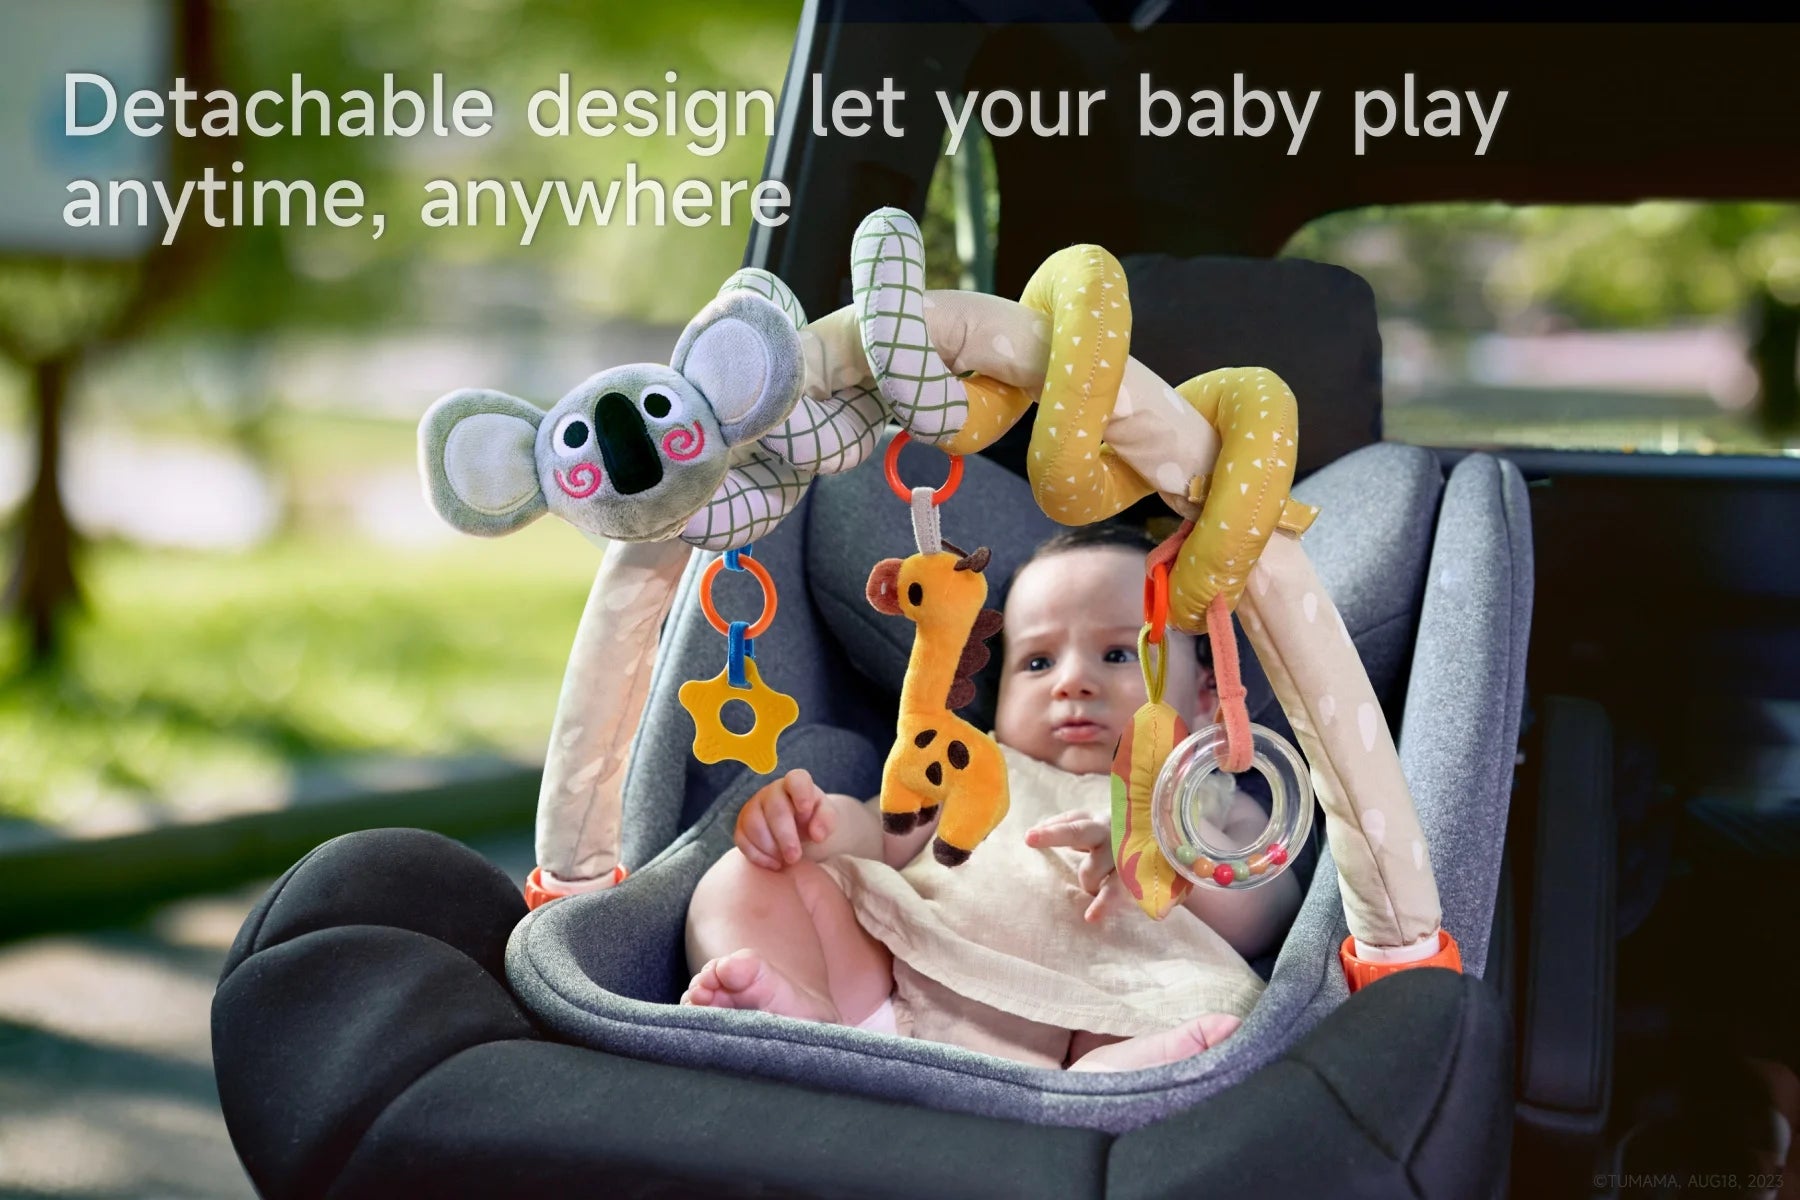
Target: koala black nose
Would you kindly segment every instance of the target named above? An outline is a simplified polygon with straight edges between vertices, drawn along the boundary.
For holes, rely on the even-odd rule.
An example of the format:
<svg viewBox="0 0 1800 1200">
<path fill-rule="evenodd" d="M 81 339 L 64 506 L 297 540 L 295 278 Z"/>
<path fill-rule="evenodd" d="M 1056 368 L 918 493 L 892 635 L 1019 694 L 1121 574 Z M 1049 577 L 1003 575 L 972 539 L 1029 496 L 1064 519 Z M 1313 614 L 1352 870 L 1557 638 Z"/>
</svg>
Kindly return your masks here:
<svg viewBox="0 0 1800 1200">
<path fill-rule="evenodd" d="M 661 482 L 663 475 L 662 459 L 635 406 L 624 394 L 609 391 L 600 398 L 595 408 L 595 429 L 607 477 L 620 495 L 629 495 L 648 490 Z"/>
</svg>

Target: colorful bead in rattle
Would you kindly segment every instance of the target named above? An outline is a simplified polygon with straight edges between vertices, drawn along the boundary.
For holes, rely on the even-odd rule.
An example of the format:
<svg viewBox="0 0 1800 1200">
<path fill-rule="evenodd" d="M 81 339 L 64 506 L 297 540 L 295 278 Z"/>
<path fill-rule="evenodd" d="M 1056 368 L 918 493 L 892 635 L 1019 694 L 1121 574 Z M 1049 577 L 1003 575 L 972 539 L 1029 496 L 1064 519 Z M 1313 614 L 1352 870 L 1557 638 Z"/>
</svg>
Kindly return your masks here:
<svg viewBox="0 0 1800 1200">
<path fill-rule="evenodd" d="M 1251 767 L 1265 777 L 1271 793 L 1271 818 L 1259 837 L 1249 844 L 1235 847 L 1217 844 L 1206 833 L 1213 814 L 1222 813 L 1235 789 L 1226 766 L 1228 747 L 1224 725 L 1212 725 L 1183 740 L 1169 755 L 1158 776 L 1150 804 L 1151 826 L 1157 847 L 1176 872 L 1191 882 L 1238 890 L 1256 887 L 1276 877 L 1289 863 L 1292 850 L 1304 844 L 1312 826 L 1313 796 L 1306 767 L 1291 743 L 1263 726 L 1250 725 L 1254 749 Z"/>
</svg>

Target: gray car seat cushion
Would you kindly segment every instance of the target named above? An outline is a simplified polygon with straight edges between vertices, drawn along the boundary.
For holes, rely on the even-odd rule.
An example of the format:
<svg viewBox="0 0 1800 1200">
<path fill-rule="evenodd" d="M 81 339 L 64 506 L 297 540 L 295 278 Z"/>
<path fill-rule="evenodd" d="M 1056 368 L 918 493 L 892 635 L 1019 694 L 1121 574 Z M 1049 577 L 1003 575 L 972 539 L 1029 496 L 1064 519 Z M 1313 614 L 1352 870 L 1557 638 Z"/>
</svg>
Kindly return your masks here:
<svg viewBox="0 0 1800 1200">
<path fill-rule="evenodd" d="M 1519 736 L 1534 578 L 1528 497 L 1522 476 L 1511 462 L 1476 453 L 1456 465 L 1446 486 L 1414 652 L 1415 667 L 1405 705 L 1399 748 L 1403 770 L 1410 782 L 1437 875 L 1445 927 L 1456 935 L 1466 971 L 1480 975 L 1485 968 Z"/>
<path fill-rule="evenodd" d="M 535 911 L 515 931 L 508 949 L 508 979 L 533 1015 L 564 1039 L 631 1056 L 768 1077 L 958 1111 L 1112 1131 L 1132 1129 L 1233 1086 L 1282 1055 L 1347 995 L 1335 953 L 1346 933 L 1335 870 L 1317 870 L 1262 997 L 1236 1036 L 1207 1055 L 1128 1076 L 1042 1071 L 948 1046 L 740 1012 L 674 1006 L 685 979 L 683 932 L 687 901 L 701 873 L 728 848 L 736 811 L 762 779 L 734 764 L 700 767 L 687 752 L 692 726 L 670 698 L 682 679 L 715 675 L 723 661 L 723 642 L 694 611 L 692 571 L 675 606 L 627 787 L 627 861 L 636 872 L 618 888 L 559 901 Z M 1419 647 L 1401 743 L 1453 930 L 1466 948 L 1483 955 L 1498 861 L 1493 830 L 1503 827 L 1512 732 L 1516 725 L 1530 569 L 1522 487 L 1492 459 L 1467 459 L 1437 515 L 1441 476 L 1434 455 L 1416 448 L 1385 444 L 1360 451 L 1308 479 L 1298 494 L 1325 509 L 1305 541 L 1384 697 L 1404 689 L 1413 614 L 1423 593 L 1429 625 Z M 780 530 L 757 546 L 785 597 L 780 617 L 757 651 L 771 682 L 797 695 L 808 724 L 782 740 L 783 767 L 805 766 L 831 788 L 872 795 L 891 735 L 893 701 L 910 632 L 861 613 L 861 582 L 873 561 L 911 546 L 905 509 L 863 471 L 822 482 Z M 1046 530 L 1020 479 L 971 460 L 962 493 L 945 520 L 952 541 L 991 545 L 1001 579 Z M 1424 582 L 1434 520 L 1440 542 Z"/>
</svg>

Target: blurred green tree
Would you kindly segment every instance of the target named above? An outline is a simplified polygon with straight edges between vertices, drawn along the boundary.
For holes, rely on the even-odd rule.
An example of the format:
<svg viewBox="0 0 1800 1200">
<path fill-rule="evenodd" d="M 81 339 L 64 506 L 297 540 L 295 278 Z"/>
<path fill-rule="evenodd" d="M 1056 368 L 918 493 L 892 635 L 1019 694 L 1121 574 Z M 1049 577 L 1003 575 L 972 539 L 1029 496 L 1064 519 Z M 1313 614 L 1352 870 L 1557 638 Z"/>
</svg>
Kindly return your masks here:
<svg viewBox="0 0 1800 1200">
<path fill-rule="evenodd" d="M 494 98 L 494 129 L 484 137 L 348 138 L 316 135 L 246 138 L 240 148 L 245 177 L 359 181 L 371 210 L 386 214 L 386 232 L 376 241 L 367 228 L 252 227 L 238 231 L 232 250 L 178 317 L 183 326 L 213 333 L 312 328 L 359 329 L 420 323 L 444 327 L 529 327 L 572 317 L 684 323 L 738 263 L 750 228 L 742 195 L 731 225 L 624 225 L 565 227 L 560 217 L 544 220 L 530 246 L 519 245 L 523 226 L 515 212 L 509 227 L 429 228 L 419 218 L 427 181 L 519 180 L 532 191 L 542 179 L 610 180 L 635 161 L 640 177 L 758 180 L 767 148 L 760 106 L 749 107 L 750 128 L 708 156 L 688 149 L 689 135 L 630 136 L 622 128 L 605 137 L 536 135 L 525 121 L 529 98 L 568 72 L 573 98 L 590 89 L 673 91 L 761 89 L 778 98 L 801 6 L 800 0 L 672 0 L 653 6 L 536 0 L 326 0 L 302 6 L 268 0 L 222 0 L 225 68 L 239 95 L 263 86 L 287 93 L 293 72 L 332 98 L 357 88 L 379 92 L 384 72 L 393 72 L 396 86 L 429 92 L 433 72 L 443 73 L 446 93 L 478 87 Z"/>
<path fill-rule="evenodd" d="M 1331 215 L 1304 228 L 1284 252 L 1349 265 L 1370 279 L 1390 315 L 1405 315 L 1428 329 L 1451 335 L 1500 328 L 1565 323 L 1612 328 L 1653 327 L 1687 319 L 1736 317 L 1745 323 L 1759 383 L 1758 411 L 1765 430 L 1775 437 L 1800 431 L 1800 205 L 1765 203 L 1704 203 L 1661 201 L 1622 207 L 1435 205 L 1366 209 Z"/>
<path fill-rule="evenodd" d="M 1618 326 L 1651 326 L 1683 318 L 1740 315 L 1750 336 L 1750 356 L 1758 378 L 1758 412 L 1766 432 L 1779 436 L 1800 430 L 1800 209 L 1786 204 L 1646 202 L 1621 211 L 1614 209 L 1528 209 L 1520 211 L 1521 238 L 1494 279 L 1496 295 L 1512 306 L 1552 302 L 1577 319 Z"/>
<path fill-rule="evenodd" d="M 63 261 L 0 262 L 0 351 L 24 367 L 32 382 L 31 407 L 36 420 L 35 478 L 19 520 L 8 605 L 27 625 L 30 662 L 54 657 L 59 616 L 79 599 L 74 534 L 61 498 L 59 464 L 72 373 L 88 347 L 145 333 L 253 340 L 298 330 L 376 331 L 419 324 L 462 329 L 512 329 L 613 318 L 679 323 L 701 307 L 741 257 L 750 217 L 740 194 L 731 224 L 580 227 L 547 221 L 527 248 L 516 213 L 510 227 L 431 229 L 418 219 L 426 182 L 434 178 L 539 181 L 619 178 L 629 162 L 672 187 L 679 179 L 759 179 L 767 143 L 760 106 L 749 106 L 750 127 L 707 155 L 690 149 L 692 134 L 539 137 L 526 125 L 527 100 L 567 71 L 574 97 L 589 89 L 673 91 L 762 89 L 778 99 L 802 0 L 674 0 L 642 6 L 551 0 L 324 0 L 300 6 L 275 0 L 178 0 L 189 84 L 228 87 L 240 97 L 265 86 L 286 95 L 294 74 L 334 99 L 352 88 L 379 93 L 384 72 L 393 72 L 396 86 L 428 92 L 433 72 L 443 72 L 447 92 L 479 87 L 494 99 L 494 129 L 485 137 L 349 138 L 317 131 L 238 140 L 174 139 L 176 180 L 241 161 L 244 179 L 358 181 L 369 211 L 387 215 L 385 233 L 376 241 L 369 227 L 250 226 L 225 232 L 215 253 L 199 254 L 211 231 L 190 214 L 173 246 L 138 265 L 109 266 Z"/>
<path fill-rule="evenodd" d="M 62 619 L 82 598 L 76 570 L 77 535 L 67 511 L 61 483 L 61 460 L 72 373 L 86 352 L 99 343 L 129 339 L 185 291 L 213 231 L 204 225 L 196 236 L 153 248 L 138 262 L 26 256 L 0 261 L 0 354 L 25 370 L 34 428 L 32 478 L 19 519 L 13 558 L 3 594 L 6 609 L 25 626 L 25 668 L 35 670 L 56 660 Z M 170 39 L 178 71 L 204 92 L 217 84 L 213 15 L 209 0 L 178 0 L 169 7 Z M 169 160 L 175 180 L 190 178 L 223 160 L 227 145 L 192 142 L 174 146 Z"/>
</svg>

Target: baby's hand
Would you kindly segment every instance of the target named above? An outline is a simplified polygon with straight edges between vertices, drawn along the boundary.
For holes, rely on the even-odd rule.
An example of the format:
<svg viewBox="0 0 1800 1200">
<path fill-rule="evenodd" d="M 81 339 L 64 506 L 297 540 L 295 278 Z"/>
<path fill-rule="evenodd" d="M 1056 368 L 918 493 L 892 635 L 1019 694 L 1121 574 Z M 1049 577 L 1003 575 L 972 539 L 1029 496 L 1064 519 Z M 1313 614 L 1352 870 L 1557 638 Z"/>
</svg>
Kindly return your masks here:
<svg viewBox="0 0 1800 1200">
<path fill-rule="evenodd" d="M 761 788 L 741 809 L 735 826 L 734 845 L 753 865 L 776 872 L 803 858 L 802 841 L 817 843 L 828 839 L 836 820 L 823 792 L 806 771 L 797 769 Z"/>
<path fill-rule="evenodd" d="M 1086 921 L 1096 921 L 1113 908 L 1123 893 L 1123 885 L 1117 881 L 1112 853 L 1110 824 L 1094 814 L 1079 810 L 1071 810 L 1046 819 L 1027 831 L 1025 837 L 1028 846 L 1035 848 L 1065 847 L 1085 853 L 1076 873 L 1080 885 L 1094 899 L 1085 912 Z"/>
</svg>

